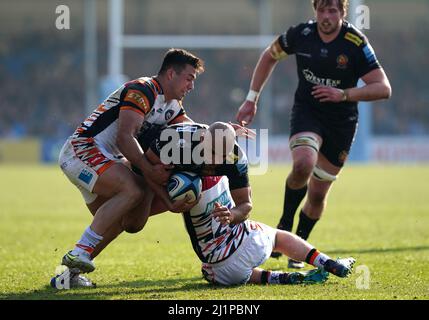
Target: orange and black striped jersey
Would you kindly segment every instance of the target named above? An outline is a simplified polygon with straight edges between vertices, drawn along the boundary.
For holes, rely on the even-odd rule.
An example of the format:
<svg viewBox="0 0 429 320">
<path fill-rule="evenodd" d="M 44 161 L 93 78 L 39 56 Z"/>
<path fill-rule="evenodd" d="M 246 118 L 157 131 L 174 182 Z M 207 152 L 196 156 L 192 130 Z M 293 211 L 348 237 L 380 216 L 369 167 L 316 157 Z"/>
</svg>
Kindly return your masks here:
<svg viewBox="0 0 429 320">
<path fill-rule="evenodd" d="M 166 102 L 162 88 L 160 84 L 155 77 L 143 77 L 127 82 L 107 97 L 76 130 L 70 139 L 93 139 L 97 145 L 116 158 L 122 156 L 116 144 L 119 114 L 120 110 L 131 110 L 144 116 L 143 128 L 154 126 L 168 126 L 176 117 L 186 114 L 180 101 L 174 99 Z"/>
</svg>

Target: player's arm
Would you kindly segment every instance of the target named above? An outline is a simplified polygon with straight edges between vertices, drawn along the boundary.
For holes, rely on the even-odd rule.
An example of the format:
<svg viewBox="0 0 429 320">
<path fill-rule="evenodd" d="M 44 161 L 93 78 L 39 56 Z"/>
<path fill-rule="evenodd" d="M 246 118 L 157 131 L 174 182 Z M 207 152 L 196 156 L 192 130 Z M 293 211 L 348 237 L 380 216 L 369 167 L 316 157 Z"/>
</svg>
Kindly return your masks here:
<svg viewBox="0 0 429 320">
<path fill-rule="evenodd" d="M 222 206 L 218 203 L 215 203 L 215 207 L 211 215 L 218 220 L 222 225 L 229 224 L 237 224 L 247 219 L 252 208 L 251 195 L 251 190 L 250 186 L 247 187 L 231 190 L 231 194 L 236 206 L 230 209 L 226 206 Z"/>
<path fill-rule="evenodd" d="M 232 190 L 231 194 L 236 206 L 231 209 L 231 213 L 232 217 L 231 222 L 232 223 L 236 224 L 248 219 L 251 210 L 252 210 L 251 192 L 251 188 L 249 185 L 248 187 Z"/>
<path fill-rule="evenodd" d="M 362 101 L 371 101 L 390 98 L 392 92 L 390 83 L 383 69 L 379 68 L 371 71 L 362 77 L 363 82 L 367 85 L 359 88 L 352 88 L 345 90 L 347 98 L 347 101 L 351 101 L 355 102 Z"/>
<path fill-rule="evenodd" d="M 165 183 L 169 177 L 168 166 L 152 166 L 143 155 L 143 151 L 137 139 L 138 134 L 143 123 L 145 115 L 149 113 L 154 104 L 156 97 L 155 93 L 147 84 L 133 83 L 121 94 L 121 102 L 118 123 L 117 144 L 119 149 L 126 159 L 141 171 L 145 177 L 148 177 L 160 184 Z"/>
<path fill-rule="evenodd" d="M 326 86 L 318 85 L 313 87 L 312 95 L 321 102 L 332 102 L 336 103 L 348 101 L 350 102 L 367 101 L 371 101 L 390 98 L 391 94 L 391 87 L 388 79 L 383 69 L 381 68 L 376 68 L 361 77 L 366 86 L 350 88 L 344 90 Z"/>
<path fill-rule="evenodd" d="M 280 52 L 283 52 L 279 45 L 277 40 L 264 50 L 259 59 L 253 73 L 250 86 L 250 90 L 258 92 L 262 91 L 267 81 L 275 67 L 277 63 L 281 58 L 286 57 Z M 257 99 L 253 101 L 257 104 Z"/>
<path fill-rule="evenodd" d="M 138 143 L 136 138 L 138 131 L 139 131 L 144 119 L 144 115 L 138 113 L 131 110 L 121 110 L 119 114 L 118 123 L 118 131 L 116 141 L 119 149 L 124 156 L 129 161 L 135 166 L 144 172 L 148 170 L 148 164 L 143 158 L 143 151 Z"/>
<path fill-rule="evenodd" d="M 250 86 L 250 89 L 246 99 L 240 107 L 238 112 L 236 118 L 239 124 L 243 125 L 247 125 L 251 123 L 257 111 L 257 104 L 259 97 L 260 93 L 275 67 L 277 60 L 273 57 L 272 52 L 271 46 L 264 50 L 259 59 L 253 73 Z"/>
<path fill-rule="evenodd" d="M 289 35 L 289 39 L 293 31 L 290 30 L 288 33 L 279 37 L 268 47 L 264 50 L 260 56 L 252 75 L 249 92 L 244 103 L 240 107 L 236 117 L 237 121 L 242 125 L 246 125 L 252 122 L 257 110 L 257 104 L 260 94 L 278 62 L 280 60 L 288 56 L 288 52 L 292 54 L 292 50 L 288 45 L 286 39 Z"/>
</svg>

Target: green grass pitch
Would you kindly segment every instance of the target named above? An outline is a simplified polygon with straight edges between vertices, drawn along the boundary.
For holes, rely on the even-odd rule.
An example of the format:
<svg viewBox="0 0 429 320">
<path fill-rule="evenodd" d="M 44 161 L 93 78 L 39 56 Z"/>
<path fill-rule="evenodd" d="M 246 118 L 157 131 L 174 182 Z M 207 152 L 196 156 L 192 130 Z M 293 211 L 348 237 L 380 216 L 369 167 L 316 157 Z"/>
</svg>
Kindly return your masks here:
<svg viewBox="0 0 429 320">
<path fill-rule="evenodd" d="M 331 276 L 325 284 L 308 286 L 260 286 L 250 285 L 227 288 L 211 287 L 201 277 L 199 260 L 193 251 L 180 214 L 167 213 L 151 218 L 143 231 L 137 234 L 123 234 L 96 259 L 97 270 L 89 276 L 99 286 L 95 289 L 56 291 L 47 286 L 63 254 L 72 247 L 91 220 L 79 192 L 62 174 L 57 166 L 10 166 L 0 165 L 0 299 L 285 299 L 429 299 L 429 166 L 347 166 L 331 190 L 327 209 L 309 239 L 312 244 L 333 257 L 353 255 L 357 260 L 357 271 L 350 278 L 341 279 Z M 289 172 L 290 166 L 271 166 L 268 173 L 262 176 L 251 176 L 254 206 L 251 218 L 272 225 L 277 224 L 283 201 L 284 178 Z M 278 260 L 270 259 L 263 266 L 272 270 L 285 269 L 288 261 L 284 257 Z"/>
</svg>

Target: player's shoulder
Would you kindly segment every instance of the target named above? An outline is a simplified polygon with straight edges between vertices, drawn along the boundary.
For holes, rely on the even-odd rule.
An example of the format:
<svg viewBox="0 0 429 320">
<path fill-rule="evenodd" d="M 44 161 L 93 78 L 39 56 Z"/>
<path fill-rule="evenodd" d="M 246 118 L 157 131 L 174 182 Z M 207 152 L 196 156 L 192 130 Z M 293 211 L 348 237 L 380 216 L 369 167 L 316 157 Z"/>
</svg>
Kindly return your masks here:
<svg viewBox="0 0 429 320">
<path fill-rule="evenodd" d="M 125 88 L 126 88 L 130 90 L 138 90 L 144 93 L 152 95 L 156 98 L 159 94 L 163 94 L 162 88 L 158 81 L 153 77 L 141 77 L 130 81 L 125 84 Z"/>
<path fill-rule="evenodd" d="M 363 45 L 367 44 L 368 41 L 366 36 L 355 26 L 349 22 L 344 20 L 343 25 L 343 29 L 344 39 L 352 43 L 358 47 L 360 47 Z"/>
<path fill-rule="evenodd" d="M 311 34 L 315 34 L 313 33 L 317 31 L 317 25 L 315 21 L 311 20 L 308 20 L 310 21 L 300 23 L 295 25 L 293 25 L 288 29 L 287 33 L 289 33 L 296 36 L 301 36 L 306 37 Z"/>
</svg>

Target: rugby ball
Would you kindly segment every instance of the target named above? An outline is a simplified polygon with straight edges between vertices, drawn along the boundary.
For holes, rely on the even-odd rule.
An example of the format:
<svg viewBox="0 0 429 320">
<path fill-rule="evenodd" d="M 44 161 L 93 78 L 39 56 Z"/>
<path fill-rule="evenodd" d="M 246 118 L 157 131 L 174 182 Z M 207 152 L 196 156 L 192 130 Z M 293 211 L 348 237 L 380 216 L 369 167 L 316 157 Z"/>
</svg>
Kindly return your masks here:
<svg viewBox="0 0 429 320">
<path fill-rule="evenodd" d="M 187 172 L 183 171 L 174 174 L 170 176 L 168 183 L 167 190 L 170 197 L 172 201 L 178 200 L 182 200 L 188 195 L 189 200 L 186 202 L 192 202 L 198 199 L 201 193 L 202 189 L 202 181 L 200 177 L 196 174 L 191 172 Z"/>
</svg>

